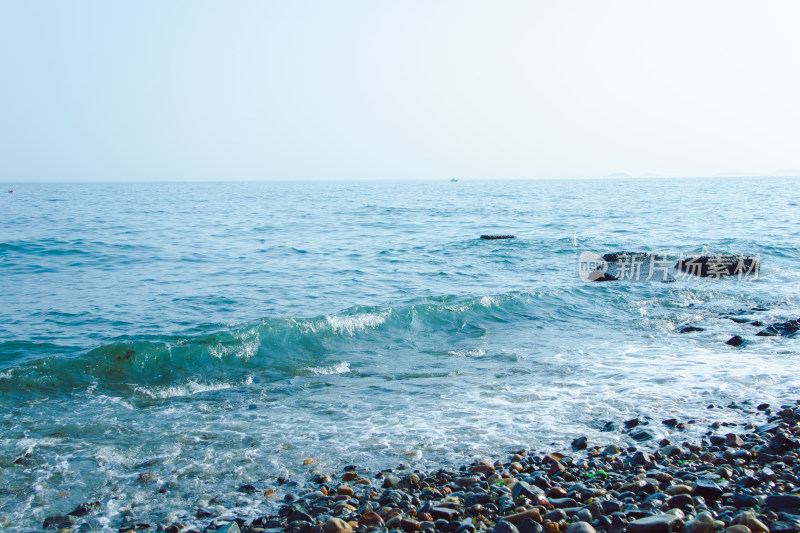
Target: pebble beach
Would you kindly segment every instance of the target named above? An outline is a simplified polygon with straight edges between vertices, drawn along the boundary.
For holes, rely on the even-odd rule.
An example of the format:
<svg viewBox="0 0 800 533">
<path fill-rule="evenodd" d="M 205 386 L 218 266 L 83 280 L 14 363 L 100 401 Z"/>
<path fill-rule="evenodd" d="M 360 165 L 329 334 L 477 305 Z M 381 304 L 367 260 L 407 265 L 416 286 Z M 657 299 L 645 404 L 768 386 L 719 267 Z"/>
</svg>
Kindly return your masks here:
<svg viewBox="0 0 800 533">
<path fill-rule="evenodd" d="M 313 471 L 313 458 L 304 461 L 311 471 L 307 480 L 280 479 L 254 484 L 244 483 L 232 494 L 200 496 L 194 506 L 159 524 L 139 522 L 133 513 L 122 511 L 118 532 L 152 531 L 172 533 L 281 533 L 413 533 L 417 532 L 468 533 L 686 533 L 787 533 L 800 531 L 800 400 L 779 406 L 747 402 L 742 405 L 708 406 L 710 413 L 719 408 L 741 410 L 749 421 L 741 424 L 711 422 L 704 438 L 697 442 L 681 441 L 682 430 L 699 421 L 662 420 L 660 424 L 672 429 L 671 439 L 623 447 L 591 443 L 584 437 L 573 440 L 571 449 L 538 453 L 533 450 L 511 450 L 507 456 L 481 458 L 469 464 L 426 471 L 397 468 L 372 472 L 357 465 L 346 465 L 341 472 Z M 91 518 L 100 502 L 86 502 L 67 515 L 47 517 L 41 528 L 65 532 L 93 530 Z M 240 494 L 272 501 L 273 513 L 252 517 L 237 517 L 225 509 L 225 503 Z M 609 431 L 623 431 L 631 442 L 651 440 L 647 421 L 634 418 Z M 295 490 L 301 480 L 306 490 Z"/>
</svg>

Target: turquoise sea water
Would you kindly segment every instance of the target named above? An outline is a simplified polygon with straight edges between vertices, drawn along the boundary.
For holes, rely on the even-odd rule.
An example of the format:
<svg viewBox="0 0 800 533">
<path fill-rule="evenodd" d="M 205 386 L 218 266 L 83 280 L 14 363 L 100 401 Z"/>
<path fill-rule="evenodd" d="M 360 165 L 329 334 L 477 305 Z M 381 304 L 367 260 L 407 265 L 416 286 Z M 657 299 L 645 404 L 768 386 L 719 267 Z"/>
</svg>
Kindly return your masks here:
<svg viewBox="0 0 800 533">
<path fill-rule="evenodd" d="M 235 492 L 245 482 L 283 494 L 278 475 L 306 484 L 313 469 L 331 473 L 352 462 L 375 470 L 404 464 L 416 467 L 456 462 L 517 447 L 564 448 L 576 436 L 587 435 L 591 443 L 626 442 L 624 434 L 601 432 L 605 422 L 650 415 L 656 437 L 669 434 L 661 418 L 700 421 L 676 438 L 687 439 L 705 432 L 711 416 L 735 419 L 735 411 L 710 412 L 706 406 L 747 400 L 774 402 L 797 396 L 800 337 L 755 337 L 758 328 L 725 318 L 734 311 L 766 323 L 800 317 L 800 194 L 795 178 L 738 179 L 478 182 L 67 184 L 14 184 L 0 199 L 0 527 L 13 532 L 37 529 L 46 516 L 69 512 L 82 502 L 99 500 L 101 510 L 89 519 L 94 527 L 112 529 L 126 511 L 152 525 L 176 517 L 190 525 L 200 496 L 219 497 L 217 512 L 260 515 L 270 510 L 270 500 Z M 708 251 L 761 255 L 762 272 L 750 281 L 681 279 L 673 283 L 582 283 L 577 272 L 577 256 L 586 249 L 602 253 L 624 250 L 692 254 Z M 480 234 L 515 234 L 516 240 L 483 241 Z M 738 349 L 723 344 L 734 333 L 749 342 Z M 705 330 L 682 335 L 676 329 L 689 323 Z"/>
</svg>

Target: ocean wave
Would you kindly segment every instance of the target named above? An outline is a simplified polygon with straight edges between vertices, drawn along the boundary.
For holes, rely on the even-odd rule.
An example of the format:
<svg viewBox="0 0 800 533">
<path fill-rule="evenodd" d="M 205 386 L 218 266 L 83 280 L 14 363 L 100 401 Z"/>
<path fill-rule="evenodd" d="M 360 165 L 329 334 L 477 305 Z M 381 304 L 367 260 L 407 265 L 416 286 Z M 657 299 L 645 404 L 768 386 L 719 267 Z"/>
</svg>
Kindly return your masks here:
<svg viewBox="0 0 800 533">
<path fill-rule="evenodd" d="M 0 392 L 50 393 L 95 388 L 105 392 L 140 395 L 151 398 L 194 394 L 214 389 L 246 385 L 253 375 L 262 383 L 298 376 L 321 375 L 351 372 L 349 365 L 340 361 L 340 356 L 357 347 L 362 350 L 384 353 L 389 342 L 443 333 L 455 335 L 484 335 L 486 324 L 534 318 L 536 308 L 553 308 L 545 300 L 560 300 L 566 296 L 558 290 L 539 293 L 514 293 L 468 297 L 445 296 L 414 300 L 391 307 L 355 307 L 338 314 L 309 318 L 266 318 L 236 327 L 209 331 L 200 335 L 123 338 L 84 352 L 76 352 L 74 347 L 60 347 L 50 344 L 39 345 L 34 342 L 15 344 L 15 355 L 0 376 Z M 462 356 L 476 356 L 473 351 Z"/>
</svg>

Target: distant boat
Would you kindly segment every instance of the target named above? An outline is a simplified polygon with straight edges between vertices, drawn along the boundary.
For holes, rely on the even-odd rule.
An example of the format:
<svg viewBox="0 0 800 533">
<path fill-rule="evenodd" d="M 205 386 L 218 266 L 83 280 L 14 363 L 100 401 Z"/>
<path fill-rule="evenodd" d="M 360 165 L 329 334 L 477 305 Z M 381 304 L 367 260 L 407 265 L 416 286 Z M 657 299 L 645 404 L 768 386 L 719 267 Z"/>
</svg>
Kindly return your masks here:
<svg viewBox="0 0 800 533">
<path fill-rule="evenodd" d="M 452 178 L 451 178 L 450 182 L 458 182 L 458 179 L 454 177 Z"/>
</svg>

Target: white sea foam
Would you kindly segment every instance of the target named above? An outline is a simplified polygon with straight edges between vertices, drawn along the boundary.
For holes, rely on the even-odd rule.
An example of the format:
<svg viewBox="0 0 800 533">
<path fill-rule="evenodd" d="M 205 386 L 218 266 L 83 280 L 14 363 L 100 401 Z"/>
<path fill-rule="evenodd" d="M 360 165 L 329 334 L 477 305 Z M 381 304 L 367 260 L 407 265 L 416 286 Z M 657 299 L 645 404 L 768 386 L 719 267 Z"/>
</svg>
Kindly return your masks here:
<svg viewBox="0 0 800 533">
<path fill-rule="evenodd" d="M 486 353 L 483 349 L 477 348 L 472 349 L 452 350 L 448 351 L 448 355 L 455 357 L 479 357 L 485 355 Z"/>
<path fill-rule="evenodd" d="M 350 372 L 351 370 L 348 362 L 344 361 L 333 365 L 327 366 L 314 367 L 310 367 L 306 369 L 310 374 L 315 375 L 324 375 L 341 374 Z"/>
<path fill-rule="evenodd" d="M 252 376 L 248 376 L 244 381 L 236 382 L 202 383 L 195 381 L 190 381 L 185 384 L 166 387 L 136 387 L 135 392 L 154 399 L 161 399 L 184 396 L 189 396 L 200 393 L 239 387 L 252 384 L 253 380 Z"/>
<path fill-rule="evenodd" d="M 331 315 L 325 317 L 326 322 L 333 331 L 339 333 L 346 333 L 352 335 L 357 332 L 376 327 L 386 322 L 387 318 L 390 316 L 391 310 L 377 313 L 365 313 L 353 315 Z"/>
</svg>

